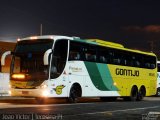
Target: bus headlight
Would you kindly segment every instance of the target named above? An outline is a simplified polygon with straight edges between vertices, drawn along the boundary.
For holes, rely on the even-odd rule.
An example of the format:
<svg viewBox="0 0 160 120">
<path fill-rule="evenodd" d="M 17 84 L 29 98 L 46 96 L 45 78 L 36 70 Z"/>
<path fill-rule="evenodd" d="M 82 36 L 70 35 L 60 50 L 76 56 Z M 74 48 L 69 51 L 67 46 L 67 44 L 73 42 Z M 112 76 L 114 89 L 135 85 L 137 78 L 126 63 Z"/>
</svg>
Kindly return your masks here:
<svg viewBox="0 0 160 120">
<path fill-rule="evenodd" d="M 11 91 L 9 89 L 8 93 L 11 97 Z"/>
<path fill-rule="evenodd" d="M 25 74 L 13 74 L 11 77 L 14 79 L 25 79 Z"/>
<path fill-rule="evenodd" d="M 35 87 L 38 89 L 43 89 L 47 88 L 47 85 L 46 84 L 42 84 L 42 85 Z"/>
<path fill-rule="evenodd" d="M 50 93 L 46 90 L 45 89 L 42 93 L 42 96 L 47 97 L 49 94 Z"/>
</svg>

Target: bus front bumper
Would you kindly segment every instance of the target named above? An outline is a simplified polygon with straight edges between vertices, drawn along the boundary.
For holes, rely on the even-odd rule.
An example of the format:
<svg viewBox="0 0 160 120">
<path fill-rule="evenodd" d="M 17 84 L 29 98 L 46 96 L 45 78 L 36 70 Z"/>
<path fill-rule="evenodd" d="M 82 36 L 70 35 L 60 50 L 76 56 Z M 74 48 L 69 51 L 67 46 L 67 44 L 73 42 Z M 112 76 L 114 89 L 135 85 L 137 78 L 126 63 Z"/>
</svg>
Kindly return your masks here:
<svg viewBox="0 0 160 120">
<path fill-rule="evenodd" d="M 10 93 L 11 96 L 15 96 L 30 97 L 47 97 L 49 95 L 49 91 L 46 89 L 10 89 L 9 93 Z"/>
</svg>

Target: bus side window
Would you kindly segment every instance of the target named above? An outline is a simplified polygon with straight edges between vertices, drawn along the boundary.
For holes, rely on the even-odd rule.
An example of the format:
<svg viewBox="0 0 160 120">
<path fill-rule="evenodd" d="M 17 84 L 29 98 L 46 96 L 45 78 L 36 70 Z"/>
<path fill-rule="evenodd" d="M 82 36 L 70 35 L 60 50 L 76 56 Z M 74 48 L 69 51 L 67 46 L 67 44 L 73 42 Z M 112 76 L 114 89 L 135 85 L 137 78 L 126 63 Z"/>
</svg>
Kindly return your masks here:
<svg viewBox="0 0 160 120">
<path fill-rule="evenodd" d="M 89 54 L 87 52 L 85 55 L 85 60 L 88 60 L 89 58 Z"/>
<path fill-rule="evenodd" d="M 96 61 L 96 55 L 89 55 L 88 58 L 89 61 Z"/>
<path fill-rule="evenodd" d="M 157 66 L 155 64 L 151 64 L 150 67 L 152 69 L 153 69 Z"/>
<path fill-rule="evenodd" d="M 157 69 L 159 73 L 160 71 L 160 63 L 157 63 Z"/>
<path fill-rule="evenodd" d="M 121 61 L 121 65 L 122 65 L 126 66 L 127 64 L 127 60 L 126 59 L 122 59 Z"/>
<path fill-rule="evenodd" d="M 74 60 L 74 56 L 73 52 L 70 52 L 69 56 L 69 60 Z"/>
<path fill-rule="evenodd" d="M 150 63 L 145 63 L 145 68 L 150 68 L 151 64 L 150 66 Z"/>
<path fill-rule="evenodd" d="M 113 59 L 113 63 L 116 64 L 120 64 L 120 59 L 118 57 L 117 59 Z"/>
<path fill-rule="evenodd" d="M 100 56 L 100 62 L 105 63 L 107 62 L 107 60 L 104 56 Z"/>
<path fill-rule="evenodd" d="M 80 54 L 78 53 L 76 53 L 75 59 L 78 60 L 80 60 Z"/>
<path fill-rule="evenodd" d="M 56 57 L 52 55 L 51 67 L 51 71 L 50 72 L 51 78 L 57 77 L 57 66 L 56 68 L 57 64 L 57 57 Z"/>
</svg>

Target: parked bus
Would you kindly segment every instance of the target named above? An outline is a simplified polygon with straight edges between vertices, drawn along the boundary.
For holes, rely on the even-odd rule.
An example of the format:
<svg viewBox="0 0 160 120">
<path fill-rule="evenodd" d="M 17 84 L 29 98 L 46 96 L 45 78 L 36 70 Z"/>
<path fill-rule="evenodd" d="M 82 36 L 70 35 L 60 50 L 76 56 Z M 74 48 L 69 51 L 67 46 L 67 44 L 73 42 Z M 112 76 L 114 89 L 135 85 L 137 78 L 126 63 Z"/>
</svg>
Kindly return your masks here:
<svg viewBox="0 0 160 120">
<path fill-rule="evenodd" d="M 3 96 L 10 96 L 9 91 L 9 73 L 2 73 L 1 71 L 0 76 L 0 97 Z"/>
<path fill-rule="evenodd" d="M 0 97 L 3 96 L 1 97 L 6 96 L 10 96 L 9 91 L 10 90 L 9 85 L 10 87 L 9 83 L 10 79 L 9 80 L 10 76 L 10 73 L 9 75 L 10 71 L 10 68 L 11 56 L 7 56 L 7 58 L 5 60 L 6 64 L 3 66 L 0 65 Z M 13 48 L 14 43 L 5 43 L 10 45 L 6 46 L 7 47 L 12 47 L 10 48 L 8 49 L 13 50 L 11 48 Z M 1 55 L 1 59 L 2 58 L 7 55 L 5 54 L 8 52 L 4 51 L 3 51 Z M 2 45 L 6 45 L 4 44 L 2 44 L 0 43 L 1 48 L 2 46 L 5 47 Z"/>
<path fill-rule="evenodd" d="M 160 61 L 157 61 L 157 66 L 158 70 L 157 75 L 157 91 L 156 96 L 160 96 Z"/>
<path fill-rule="evenodd" d="M 41 102 L 45 98 L 67 98 L 71 102 L 76 102 L 79 97 L 100 97 L 101 100 L 113 100 L 118 97 L 122 97 L 126 100 L 142 100 L 144 96 L 148 96 L 155 95 L 156 93 L 157 74 L 156 55 L 153 53 L 130 49 L 125 48 L 123 45 L 119 44 L 96 39 L 81 39 L 77 37 L 56 36 L 42 36 L 30 37 L 22 39 L 18 41 L 14 51 L 10 54 L 12 54 L 11 70 L 10 77 L 11 90 L 10 92 L 12 96 L 17 96 L 34 97 Z M 2 60 L 2 64 L 4 64 L 5 56 Z"/>
</svg>

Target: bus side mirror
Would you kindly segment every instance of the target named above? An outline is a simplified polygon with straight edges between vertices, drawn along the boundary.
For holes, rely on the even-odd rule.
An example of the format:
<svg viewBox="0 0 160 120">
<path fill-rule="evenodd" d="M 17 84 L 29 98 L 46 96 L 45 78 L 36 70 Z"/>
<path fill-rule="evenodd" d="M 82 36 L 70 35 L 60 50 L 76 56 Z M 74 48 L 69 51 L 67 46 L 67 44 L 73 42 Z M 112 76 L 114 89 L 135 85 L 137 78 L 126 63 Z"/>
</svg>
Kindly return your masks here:
<svg viewBox="0 0 160 120">
<path fill-rule="evenodd" d="M 7 51 L 3 53 L 1 59 L 1 65 L 4 66 L 5 64 L 5 60 L 7 55 L 11 54 L 11 51 Z"/>
<path fill-rule="evenodd" d="M 49 63 L 49 55 L 52 51 L 52 49 L 48 49 L 44 54 L 43 60 L 44 64 L 44 65 L 48 65 Z"/>
</svg>

